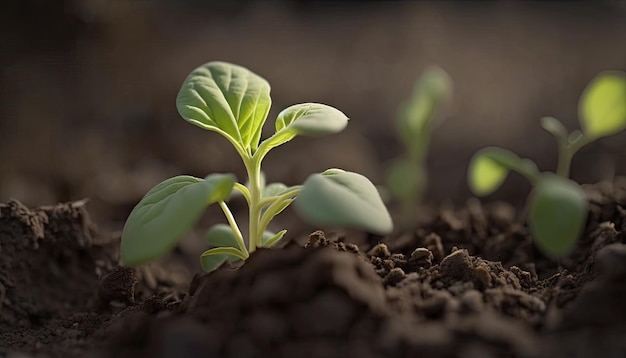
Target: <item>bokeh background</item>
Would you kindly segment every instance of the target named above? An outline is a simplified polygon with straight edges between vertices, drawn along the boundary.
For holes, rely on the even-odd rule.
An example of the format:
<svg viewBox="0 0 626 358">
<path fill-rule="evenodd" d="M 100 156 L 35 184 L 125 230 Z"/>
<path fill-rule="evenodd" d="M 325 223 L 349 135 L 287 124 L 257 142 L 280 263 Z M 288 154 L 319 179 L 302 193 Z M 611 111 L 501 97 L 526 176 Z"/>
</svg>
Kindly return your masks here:
<svg viewBox="0 0 626 358">
<path fill-rule="evenodd" d="M 97 223 L 106 230 L 119 230 L 132 207 L 148 189 L 165 178 L 182 173 L 203 176 L 211 172 L 235 172 L 242 181 L 244 172 L 240 161 L 224 139 L 184 122 L 175 111 L 175 98 L 182 81 L 193 68 L 214 59 L 241 64 L 266 78 L 272 85 L 273 105 L 267 128 L 281 109 L 296 102 L 322 102 L 339 108 L 351 118 L 349 127 L 341 134 L 319 139 L 299 138 L 273 151 L 266 160 L 267 179 L 292 184 L 301 183 L 307 175 L 333 166 L 360 172 L 382 185 L 388 161 L 403 152 L 394 130 L 399 104 L 409 96 L 415 81 L 428 65 L 438 65 L 449 73 L 455 84 L 454 98 L 441 114 L 445 119 L 434 134 L 428 161 L 430 184 L 425 200 L 435 205 L 448 201 L 460 205 L 471 196 L 464 179 L 468 160 L 477 149 L 489 145 L 500 145 L 535 160 L 544 171 L 556 168 L 556 148 L 553 138 L 539 127 L 539 118 L 549 114 L 562 120 L 570 130 L 577 128 L 577 101 L 586 84 L 603 69 L 626 69 L 626 1 L 564 2 L 394 2 L 352 1 L 319 3 L 304 1 L 253 1 L 7 0 L 1 5 L 0 140 L 0 202 L 15 198 L 31 206 L 90 197 L 90 210 Z M 573 177 L 587 184 L 626 173 L 626 137 L 623 133 L 585 147 L 574 160 Z M 521 206 L 530 186 L 514 174 L 500 191 L 485 200 L 504 199 Z M 309 229 L 287 212 L 283 224 L 289 228 Z M 246 207 L 235 204 L 235 211 Z"/>
</svg>

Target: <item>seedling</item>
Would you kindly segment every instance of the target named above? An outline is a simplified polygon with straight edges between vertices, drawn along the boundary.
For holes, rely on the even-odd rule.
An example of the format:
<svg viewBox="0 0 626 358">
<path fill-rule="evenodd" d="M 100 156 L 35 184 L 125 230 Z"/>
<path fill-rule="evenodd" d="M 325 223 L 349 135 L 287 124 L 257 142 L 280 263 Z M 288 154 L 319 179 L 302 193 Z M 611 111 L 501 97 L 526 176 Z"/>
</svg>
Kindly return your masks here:
<svg viewBox="0 0 626 358">
<path fill-rule="evenodd" d="M 552 117 L 541 118 L 541 126 L 556 138 L 559 153 L 556 173 L 545 172 L 541 173 L 534 162 L 528 159 L 522 159 L 515 154 L 502 148 L 490 147 L 482 149 L 473 156 L 468 169 L 468 182 L 471 189 L 476 195 L 488 195 L 498 188 L 511 170 L 518 172 L 527 178 L 534 187 L 528 199 L 527 204 L 529 210 L 528 223 L 533 238 L 538 248 L 550 257 L 559 258 L 567 256 L 573 249 L 584 228 L 589 204 L 580 185 L 568 178 L 573 155 L 585 145 L 597 139 L 617 133 L 626 129 L 626 72 L 608 71 L 599 74 L 588 84 L 579 101 L 579 121 L 582 129 L 568 133 L 565 127 L 556 119 Z"/>
<path fill-rule="evenodd" d="M 427 172 L 426 161 L 432 132 L 441 121 L 436 121 L 439 106 L 451 97 L 453 82 L 445 71 L 437 67 L 431 67 L 424 72 L 415 85 L 412 95 L 401 107 L 397 123 L 398 134 L 405 148 L 405 154 L 392 162 L 387 174 L 387 188 L 394 198 L 401 204 L 405 222 L 410 223 L 413 219 L 427 185 Z"/>
<path fill-rule="evenodd" d="M 210 62 L 194 70 L 185 80 L 177 98 L 177 109 L 185 120 L 201 128 L 218 133 L 229 141 L 242 159 L 248 178 L 247 185 L 236 182 L 234 174 L 211 174 L 203 178 L 188 176 L 177 176 L 166 180 L 152 188 L 130 213 L 123 230 L 121 245 L 122 260 L 129 265 L 137 265 L 160 257 L 172 249 L 182 235 L 189 231 L 209 205 L 217 202 L 229 224 L 218 224 L 208 231 L 206 239 L 212 247 L 201 255 L 201 263 L 205 271 L 212 271 L 226 261 L 246 260 L 257 247 L 271 247 L 285 235 L 286 229 L 274 234 L 266 230 L 272 219 L 294 202 L 296 210 L 305 220 L 315 225 L 347 226 L 358 227 L 377 234 L 385 234 L 393 231 L 392 221 L 374 185 L 362 175 L 337 169 L 331 169 L 309 176 L 303 185 L 289 187 L 281 183 L 265 184 L 260 165 L 270 150 L 287 142 L 299 135 L 316 136 L 339 132 L 346 127 L 348 119 L 344 113 L 330 106 L 317 103 L 296 104 L 283 110 L 276 119 L 275 133 L 261 142 L 261 133 L 271 105 L 270 86 L 266 80 L 243 67 L 223 62 Z M 238 224 L 227 204 L 232 192 L 236 192 L 245 198 L 249 209 L 248 236 L 245 240 Z"/>
</svg>

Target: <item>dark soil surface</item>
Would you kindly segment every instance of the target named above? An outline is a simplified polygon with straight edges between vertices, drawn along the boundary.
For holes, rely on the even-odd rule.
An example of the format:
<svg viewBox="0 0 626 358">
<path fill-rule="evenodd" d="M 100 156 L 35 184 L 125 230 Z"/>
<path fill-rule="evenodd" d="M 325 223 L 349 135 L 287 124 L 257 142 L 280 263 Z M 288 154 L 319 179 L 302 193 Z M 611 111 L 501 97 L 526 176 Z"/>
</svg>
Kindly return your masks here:
<svg viewBox="0 0 626 358">
<path fill-rule="evenodd" d="M 520 224 L 513 208 L 501 202 L 483 206 L 477 201 L 470 201 L 464 208 L 439 208 L 414 231 L 369 247 L 358 247 L 347 237 L 319 231 L 312 233 L 305 247 L 292 243 L 282 249 L 258 250 L 240 269 L 222 268 L 211 274 L 188 278 L 173 274 L 156 264 L 133 270 L 118 265 L 118 237 L 100 234 L 91 222 L 84 201 L 30 209 L 15 201 L 0 205 L 0 357 L 373 357 L 626 357 L 626 179 L 585 188 L 592 203 L 586 232 L 573 256 L 557 264 L 542 256 L 534 247 L 524 225 Z"/>
</svg>

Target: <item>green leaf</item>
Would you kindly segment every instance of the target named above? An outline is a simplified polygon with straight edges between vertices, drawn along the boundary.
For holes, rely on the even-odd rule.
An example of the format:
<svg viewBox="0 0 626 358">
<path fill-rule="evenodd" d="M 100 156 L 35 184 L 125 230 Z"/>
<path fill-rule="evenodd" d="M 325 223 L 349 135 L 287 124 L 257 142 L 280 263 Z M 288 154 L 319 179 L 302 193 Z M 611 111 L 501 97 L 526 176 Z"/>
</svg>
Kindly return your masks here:
<svg viewBox="0 0 626 358">
<path fill-rule="evenodd" d="M 348 118 L 344 113 L 337 109 L 327 105 L 316 103 L 303 103 L 291 106 L 280 112 L 276 120 L 276 131 L 274 135 L 264 141 L 264 145 L 269 149 L 276 147 L 289 141 L 298 135 L 313 136 L 317 136 L 335 133 L 339 132 L 347 126 Z"/>
<path fill-rule="evenodd" d="M 256 150 L 259 142 L 263 125 L 267 117 L 271 105 L 270 86 L 266 80 L 243 67 L 223 62 L 209 62 L 192 71 L 185 80 L 178 94 L 176 103 L 180 115 L 186 120 L 202 128 L 225 133 L 238 143 L 244 148 Z"/>
<path fill-rule="evenodd" d="M 238 242 L 232 229 L 229 225 L 223 224 L 216 224 L 207 232 L 206 237 L 206 241 L 211 245 L 217 247 L 229 247 L 238 248 Z"/>
<path fill-rule="evenodd" d="M 384 234 L 390 233 L 393 229 L 393 224 L 390 216 L 375 186 L 365 177 L 359 174 L 336 169 L 329 169 L 323 173 L 311 175 L 305 182 L 301 191 L 295 201 L 296 208 L 301 216 L 313 225 L 349 226 L 364 229 L 373 233 Z"/>
<path fill-rule="evenodd" d="M 408 144 L 424 134 L 425 131 L 430 131 L 434 117 L 433 115 L 438 105 L 452 95 L 453 83 L 449 75 L 441 68 L 434 66 L 426 69 L 417 82 L 415 86 L 411 97 L 401 108 L 399 119 L 399 127 L 401 135 Z"/>
<path fill-rule="evenodd" d="M 398 128 L 400 137 L 411 152 L 419 150 L 420 146 L 416 142 L 421 140 L 425 137 L 430 137 L 435 113 L 438 106 L 452 95 L 452 89 L 453 85 L 452 80 L 448 74 L 441 68 L 434 66 L 426 69 L 416 83 L 411 96 L 400 108 L 400 113 L 398 119 Z"/>
<path fill-rule="evenodd" d="M 591 138 L 596 138 L 611 135 L 623 130 L 626 128 L 626 73 L 618 71 L 607 71 L 601 73 L 591 81 L 584 91 L 579 102 L 579 118 L 584 134 Z"/>
<path fill-rule="evenodd" d="M 121 246 L 121 256 L 124 263 L 128 265 L 138 265 L 157 258 L 165 254 L 173 248 L 180 237 L 189 230 L 198 219 L 205 208 L 212 203 L 223 200 L 228 197 L 236 179 L 230 174 L 211 174 L 204 179 L 188 176 L 179 176 L 168 179 L 152 188 L 133 209 L 126 222 L 122 233 Z"/>
<path fill-rule="evenodd" d="M 263 247 L 270 247 L 277 243 L 284 236 L 287 231 L 288 230 L 282 230 L 276 234 L 273 233 L 269 231 L 265 231 L 262 236 L 261 243 Z"/>
<path fill-rule="evenodd" d="M 411 198 L 417 200 L 417 195 L 419 195 L 420 188 L 424 188 L 426 178 L 423 171 L 419 170 L 417 165 L 406 160 L 402 159 L 403 160 L 395 160 L 392 164 L 387 175 L 387 185 L 388 189 L 395 198 L 404 201 Z"/>
<path fill-rule="evenodd" d="M 240 260 L 245 260 L 245 258 L 239 250 L 235 248 L 229 247 L 217 247 L 206 251 L 202 254 L 200 259 L 202 267 L 207 273 L 213 271 L 223 264 L 225 261 L 234 262 Z"/>
<path fill-rule="evenodd" d="M 488 147 L 480 150 L 473 156 L 468 167 L 468 184 L 470 188 L 475 195 L 484 196 L 490 194 L 498 188 L 506 178 L 510 170 L 514 170 L 522 174 L 532 182 L 534 182 L 539 174 L 539 172 L 534 162 L 527 159 L 522 159 L 511 151 L 496 147 Z"/>
<path fill-rule="evenodd" d="M 567 256 L 573 249 L 585 226 L 588 210 L 588 205 L 584 191 L 578 184 L 570 180 L 551 173 L 545 173 L 540 178 L 531 195 L 529 217 L 529 227 L 534 240 L 537 247 L 550 257 L 558 258 Z"/>
<path fill-rule="evenodd" d="M 563 141 L 565 144 L 568 137 L 568 132 L 567 130 L 560 121 L 553 117 L 543 117 L 540 121 L 542 127 L 560 141 Z"/>
<path fill-rule="evenodd" d="M 201 265 L 205 271 L 210 272 L 217 268 L 226 260 L 233 262 L 239 260 L 244 260 L 247 258 L 248 254 L 241 251 L 238 245 L 238 242 L 232 229 L 229 225 L 223 224 L 216 224 L 207 232 L 206 239 L 208 243 L 215 247 L 204 252 L 201 257 Z M 216 248 L 228 248 L 228 250 L 213 250 Z M 236 250 L 236 256 L 230 248 Z"/>
<path fill-rule="evenodd" d="M 271 183 L 263 188 L 262 193 L 262 198 L 264 198 L 276 196 L 281 194 L 285 192 L 291 188 L 289 186 L 288 188 L 285 184 L 281 183 Z"/>
</svg>

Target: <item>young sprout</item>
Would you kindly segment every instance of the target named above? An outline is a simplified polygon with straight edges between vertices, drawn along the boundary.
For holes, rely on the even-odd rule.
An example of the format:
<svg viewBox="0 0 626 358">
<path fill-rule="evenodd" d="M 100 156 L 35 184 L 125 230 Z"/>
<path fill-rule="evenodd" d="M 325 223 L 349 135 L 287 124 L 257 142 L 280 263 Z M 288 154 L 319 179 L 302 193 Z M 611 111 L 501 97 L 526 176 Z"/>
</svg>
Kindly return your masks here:
<svg viewBox="0 0 626 358">
<path fill-rule="evenodd" d="M 281 183 L 265 184 L 260 165 L 270 150 L 298 136 L 317 136 L 339 132 L 346 127 L 348 120 L 344 113 L 327 105 L 315 103 L 296 104 L 283 110 L 277 117 L 274 134 L 261 142 L 261 132 L 271 105 L 270 86 L 266 80 L 243 67 L 223 62 L 210 62 L 194 70 L 184 81 L 176 102 L 179 113 L 187 121 L 201 128 L 219 133 L 229 141 L 242 159 L 248 178 L 246 185 L 236 182 L 234 174 L 211 174 L 203 178 L 188 176 L 178 176 L 168 179 L 152 188 L 131 212 L 122 231 L 121 256 L 125 264 L 138 265 L 163 256 L 175 246 L 180 237 L 190 230 L 208 206 L 216 202 L 222 210 L 229 224 L 218 224 L 207 231 L 206 240 L 213 247 L 202 254 L 201 263 L 205 271 L 212 271 L 226 261 L 246 260 L 257 247 L 271 247 L 285 235 L 286 229 L 275 233 L 267 231 L 270 221 L 294 202 L 298 213 L 311 224 L 358 227 L 374 233 L 385 234 L 393 231 L 392 221 L 374 185 L 362 175 L 337 169 L 330 169 L 322 173 L 312 175 L 301 185 L 289 187 Z M 248 237 L 244 239 L 238 223 L 226 203 L 234 189 L 245 198 L 249 208 Z"/>
<path fill-rule="evenodd" d="M 529 210 L 528 223 L 531 234 L 538 248 L 550 257 L 561 258 L 570 254 L 584 229 L 588 208 L 588 203 L 581 186 L 568 178 L 573 155 L 585 145 L 597 139 L 617 133 L 626 129 L 626 73 L 617 71 L 607 71 L 599 74 L 588 84 L 579 101 L 579 121 L 582 129 L 568 133 L 564 126 L 554 117 L 543 117 L 540 125 L 557 139 L 559 157 L 556 173 L 540 172 L 534 162 L 528 159 L 522 159 L 510 151 L 495 147 L 484 148 L 476 153 L 469 164 L 468 173 L 468 185 L 474 193 L 481 196 L 490 194 L 502 184 L 510 170 L 520 173 L 530 181 L 533 187 L 527 203 Z"/>
<path fill-rule="evenodd" d="M 453 83 L 449 76 L 443 69 L 436 67 L 430 67 L 425 70 L 416 83 L 411 97 L 401 106 L 397 124 L 398 134 L 405 148 L 405 154 L 392 162 L 387 174 L 387 187 L 391 195 L 401 204 L 404 217 L 407 224 L 412 221 L 427 185 L 427 174 L 426 161 L 432 132 L 442 121 L 435 121 L 437 112 L 441 104 L 450 99 L 452 93 Z"/>
</svg>

